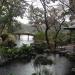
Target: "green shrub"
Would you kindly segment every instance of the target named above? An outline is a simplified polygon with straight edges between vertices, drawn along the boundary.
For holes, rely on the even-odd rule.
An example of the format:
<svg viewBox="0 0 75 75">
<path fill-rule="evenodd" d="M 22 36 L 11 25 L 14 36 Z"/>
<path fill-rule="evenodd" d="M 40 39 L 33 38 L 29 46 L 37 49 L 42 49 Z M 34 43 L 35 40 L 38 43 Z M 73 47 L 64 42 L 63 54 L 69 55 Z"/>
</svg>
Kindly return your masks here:
<svg viewBox="0 0 75 75">
<path fill-rule="evenodd" d="M 43 42 L 44 43 L 36 43 L 32 44 L 32 48 L 34 49 L 33 52 L 40 54 L 44 53 L 44 52 L 47 48 L 47 44 Z"/>
<path fill-rule="evenodd" d="M 35 41 L 40 42 L 41 40 L 41 42 L 45 41 L 45 36 L 44 32 L 37 32 L 35 35 Z"/>
<path fill-rule="evenodd" d="M 0 47 L 0 55 L 6 58 L 14 58 L 16 56 L 17 52 L 17 49 L 19 48 L 12 48 L 4 47 Z"/>
<path fill-rule="evenodd" d="M 15 43 L 16 41 L 16 39 L 14 35 L 6 33 L 7 34 L 3 34 L 1 35 L 2 41 L 2 45 L 6 47 L 12 48 L 17 45 Z"/>
<path fill-rule="evenodd" d="M 30 54 L 31 52 L 31 46 L 29 46 L 25 44 L 21 47 L 20 46 L 19 53 L 22 54 Z"/>
<path fill-rule="evenodd" d="M 4 57 L 5 58 L 9 58 L 13 59 L 16 58 L 20 58 L 28 56 L 29 57 L 31 53 L 31 46 L 23 45 L 23 46 L 19 48 L 13 47 L 15 48 L 3 47 L 5 46 L 0 46 L 0 55 Z"/>
</svg>

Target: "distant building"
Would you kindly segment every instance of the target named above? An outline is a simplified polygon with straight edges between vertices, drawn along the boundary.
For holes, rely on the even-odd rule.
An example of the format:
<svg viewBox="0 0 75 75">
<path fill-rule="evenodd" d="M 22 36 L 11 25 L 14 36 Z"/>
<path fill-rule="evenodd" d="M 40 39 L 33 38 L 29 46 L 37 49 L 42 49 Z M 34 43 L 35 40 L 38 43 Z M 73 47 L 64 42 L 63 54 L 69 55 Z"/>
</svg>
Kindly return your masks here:
<svg viewBox="0 0 75 75">
<path fill-rule="evenodd" d="M 18 47 L 22 46 L 24 44 L 28 44 L 29 45 L 34 42 L 34 38 L 36 31 L 34 27 L 29 25 L 21 25 L 21 29 L 18 30 L 14 32 L 14 33 L 16 37 L 16 42 Z"/>
<path fill-rule="evenodd" d="M 75 0 L 69 0 L 70 8 L 71 15 L 70 19 L 71 21 L 71 25 L 75 25 Z"/>
<path fill-rule="evenodd" d="M 75 0 L 69 0 L 69 4 L 70 4 L 69 8 L 71 13 L 70 20 L 71 23 L 70 23 L 69 27 L 66 27 L 63 29 L 70 30 L 70 43 L 74 42 L 75 44 L 75 34 L 74 36 L 75 32 Z M 73 41 L 72 42 L 72 40 L 73 40 Z"/>
<path fill-rule="evenodd" d="M 71 10 L 75 12 L 75 0 L 69 0 Z"/>
</svg>

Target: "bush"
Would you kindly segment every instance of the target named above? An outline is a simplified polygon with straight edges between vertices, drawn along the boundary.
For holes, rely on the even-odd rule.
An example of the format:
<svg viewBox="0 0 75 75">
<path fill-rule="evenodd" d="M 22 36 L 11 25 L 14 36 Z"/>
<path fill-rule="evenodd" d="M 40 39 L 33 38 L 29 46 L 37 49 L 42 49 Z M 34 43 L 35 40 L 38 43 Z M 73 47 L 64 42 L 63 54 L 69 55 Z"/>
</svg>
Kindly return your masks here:
<svg viewBox="0 0 75 75">
<path fill-rule="evenodd" d="M 32 44 L 33 52 L 40 54 L 44 53 L 47 48 L 47 44 L 43 42 L 44 43 L 36 43 Z"/>
<path fill-rule="evenodd" d="M 18 52 L 21 54 L 26 54 L 27 55 L 31 53 L 31 46 L 29 46 L 25 44 L 23 46 L 19 48 Z"/>
<path fill-rule="evenodd" d="M 4 47 L 0 47 L 0 55 L 4 57 L 5 58 L 16 58 L 14 57 L 18 54 L 17 51 L 18 48 L 12 48 Z"/>
<path fill-rule="evenodd" d="M 10 34 L 6 33 L 8 34 L 3 34 L 1 35 L 2 41 L 2 45 L 6 47 L 12 48 L 17 45 L 15 43 L 16 41 L 14 40 L 16 40 L 15 36 L 11 34 Z"/>
<path fill-rule="evenodd" d="M 41 40 L 41 42 L 45 41 L 45 36 L 44 32 L 37 32 L 35 35 L 35 41 L 40 42 Z"/>
<path fill-rule="evenodd" d="M 4 57 L 4 58 L 11 59 L 15 59 L 18 58 L 16 59 L 25 58 L 28 60 L 31 59 L 32 55 L 31 57 L 31 50 L 32 52 L 31 46 L 23 45 L 23 46 L 19 48 L 13 47 L 15 48 L 3 47 L 5 46 L 0 46 L 0 55 Z"/>
</svg>

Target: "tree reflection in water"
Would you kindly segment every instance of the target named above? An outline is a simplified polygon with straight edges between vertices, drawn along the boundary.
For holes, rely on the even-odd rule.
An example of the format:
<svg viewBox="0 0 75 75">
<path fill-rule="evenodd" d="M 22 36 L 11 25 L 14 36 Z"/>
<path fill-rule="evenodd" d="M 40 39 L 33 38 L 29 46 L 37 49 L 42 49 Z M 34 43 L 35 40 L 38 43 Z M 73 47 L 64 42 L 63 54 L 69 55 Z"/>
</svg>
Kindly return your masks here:
<svg viewBox="0 0 75 75">
<path fill-rule="evenodd" d="M 35 68 L 36 75 L 55 75 L 52 73 L 54 73 L 52 69 L 53 67 L 52 68 L 53 64 L 54 64 L 52 59 L 50 59 L 46 56 L 42 55 L 40 55 L 36 56 L 36 57 L 33 64 L 34 66 L 34 70 Z"/>
</svg>

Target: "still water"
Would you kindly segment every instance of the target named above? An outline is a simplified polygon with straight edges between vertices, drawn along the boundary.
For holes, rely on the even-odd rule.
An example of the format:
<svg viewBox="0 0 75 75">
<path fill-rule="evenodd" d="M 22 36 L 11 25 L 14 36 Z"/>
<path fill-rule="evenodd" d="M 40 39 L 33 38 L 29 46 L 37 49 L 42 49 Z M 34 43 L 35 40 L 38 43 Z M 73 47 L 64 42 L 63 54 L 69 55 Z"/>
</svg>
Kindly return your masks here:
<svg viewBox="0 0 75 75">
<path fill-rule="evenodd" d="M 0 75 L 33 75 L 31 74 L 35 72 L 35 70 L 33 66 L 33 60 L 30 61 L 32 62 L 26 63 L 20 61 L 16 62 L 18 61 L 14 61 L 11 63 L 2 67 L 0 67 Z M 67 75 L 68 71 L 69 73 L 70 63 L 67 58 L 63 57 L 61 57 L 57 54 L 58 55 L 51 55 L 50 58 L 54 60 L 55 64 L 51 65 L 52 66 L 47 65 L 46 67 L 48 68 L 51 73 L 52 71 L 52 75 Z M 18 47 L 23 46 L 21 45 L 26 44 L 30 45 L 30 43 L 33 43 L 33 36 L 29 36 L 29 40 L 27 35 L 21 35 L 20 38 L 21 39 L 16 41 Z"/>
<path fill-rule="evenodd" d="M 30 61 L 32 62 L 26 63 L 22 62 L 24 63 L 20 62 L 12 62 L 11 64 L 1 67 L 0 68 L 0 75 L 30 75 L 35 72 L 33 65 L 33 60 Z M 52 73 L 52 75 L 67 75 L 68 71 L 69 73 L 70 63 L 67 58 L 63 57 L 61 57 L 58 55 L 52 55 L 50 56 L 54 61 L 56 63 L 50 66 L 46 65 L 50 68 L 50 70 Z"/>
</svg>

